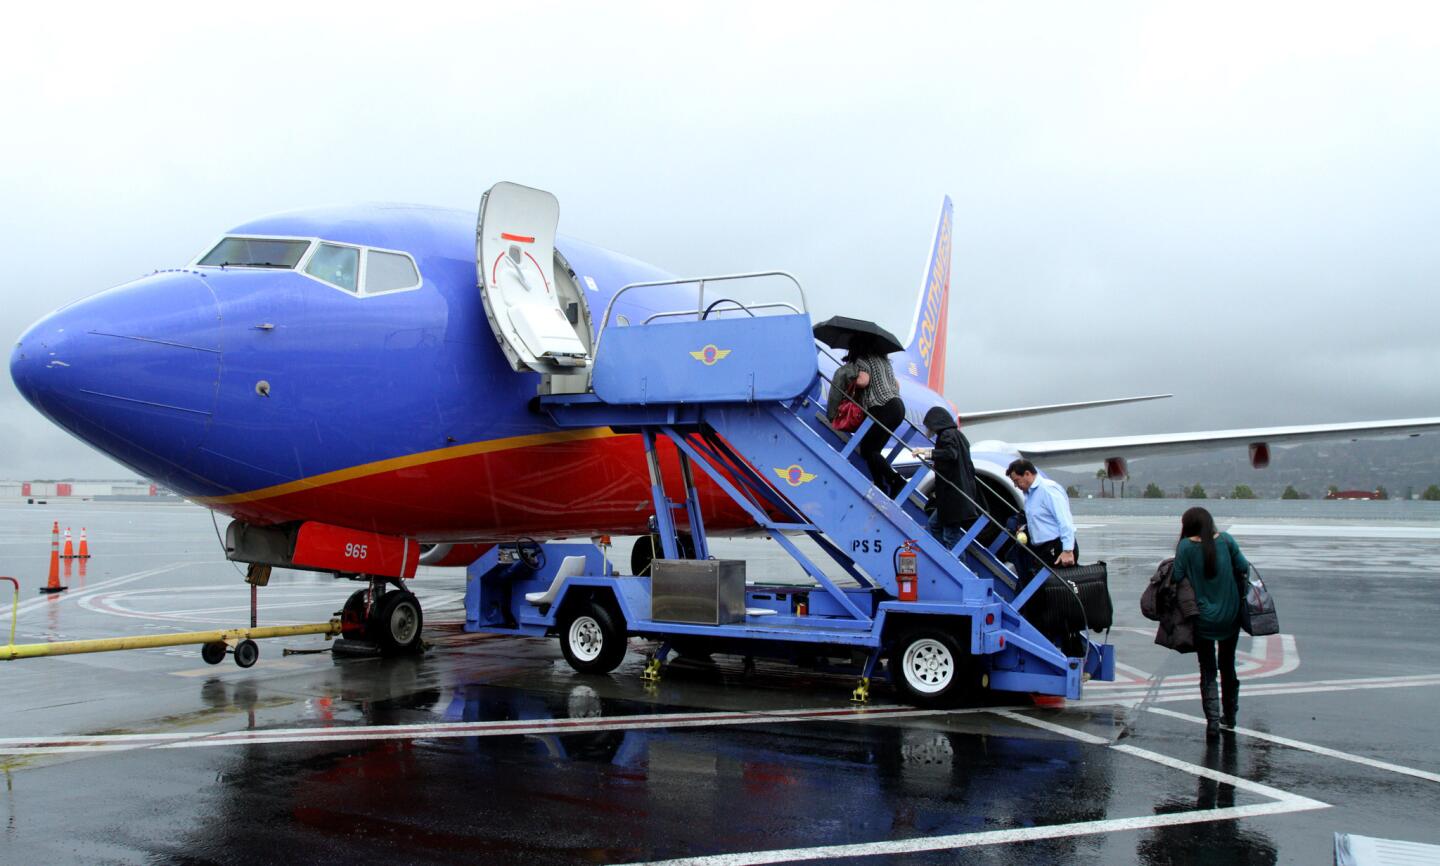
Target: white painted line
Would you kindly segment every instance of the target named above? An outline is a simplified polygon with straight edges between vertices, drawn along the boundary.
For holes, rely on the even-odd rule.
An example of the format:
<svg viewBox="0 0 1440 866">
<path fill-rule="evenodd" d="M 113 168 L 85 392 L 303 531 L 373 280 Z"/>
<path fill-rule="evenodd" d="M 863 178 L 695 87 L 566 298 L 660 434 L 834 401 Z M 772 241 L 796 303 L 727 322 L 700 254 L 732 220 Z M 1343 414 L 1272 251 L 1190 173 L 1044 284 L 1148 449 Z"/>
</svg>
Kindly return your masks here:
<svg viewBox="0 0 1440 866">
<path fill-rule="evenodd" d="M 1237 726 L 1234 731 L 1239 734 L 1276 743 L 1284 746 L 1366 766 L 1434 782 L 1440 782 L 1440 774 L 1395 764 L 1370 758 L 1247 728 Z M 1161 715 L 1204 725 L 1204 718 L 1150 706 L 1149 711 Z"/>
<path fill-rule="evenodd" d="M 1109 738 L 1093 735 L 1071 727 L 1057 724 L 1040 719 L 1023 715 L 1009 710 L 995 710 L 992 714 L 1021 723 L 1059 734 L 1065 737 L 1094 745 L 1108 746 L 1110 742 Z"/>
<path fill-rule="evenodd" d="M 1260 696 L 1393 688 L 1419 687 L 1440 685 L 1440 673 L 1382 678 L 1363 678 L 1275 683 L 1265 682 L 1241 688 L 1244 696 Z M 1067 703 L 1071 706 L 1129 705 L 1150 695 L 1150 689 L 1133 686 L 1126 691 L 1106 692 Z M 1171 685 L 1167 681 L 1152 700 L 1162 702 L 1197 699 L 1198 691 L 1194 683 Z"/>
<path fill-rule="evenodd" d="M 910 839 L 805 848 L 723 854 L 649 862 L 644 866 L 739 866 L 928 852 L 1146 829 L 1244 819 L 1328 807 L 1328 803 L 1299 799 L 1270 802 L 1244 806 L 1136 817 L 989 831 Z"/>
<path fill-rule="evenodd" d="M 709 712 L 637 715 L 582 719 L 570 718 L 400 725 L 290 728 L 224 732 L 220 731 L 112 735 L 0 738 L 0 754 L 42 754 L 112 750 L 120 748 L 171 748 L 216 747 L 242 744 L 335 742 L 394 739 L 430 739 L 458 737 L 575 733 L 679 727 L 721 726 L 809 722 L 833 720 L 855 721 L 947 715 L 957 712 L 888 705 L 870 708 L 851 707 L 741 712 Z M 986 712 L 981 708 L 967 712 Z"/>
<path fill-rule="evenodd" d="M 18 606 L 18 615 L 22 617 L 34 610 L 52 604 L 56 604 L 82 599 L 113 587 L 161 574 L 191 565 L 200 564 L 195 562 L 178 562 L 169 565 L 128 574 L 91 584 L 83 589 L 72 590 L 60 595 L 43 596 L 22 602 Z"/>
<path fill-rule="evenodd" d="M 121 748 L 170 748 L 215 747 L 247 743 L 279 743 L 338 742 L 354 740 L 416 739 L 591 732 L 619 730 L 788 723 L 834 720 L 863 723 L 867 720 L 994 713 L 1078 739 L 1093 738 L 1094 744 L 1108 744 L 1108 740 L 1003 709 L 926 710 L 896 705 L 741 712 L 662 713 L 585 719 L 568 718 L 409 725 L 282 728 L 245 731 L 0 738 L 0 754 L 63 753 L 73 751 L 109 751 Z M 1269 694 L 1345 691 L 1357 689 L 1440 685 L 1440 675 L 1372 680 L 1338 680 L 1243 690 L 1246 698 Z M 1124 695 L 1070 702 L 1069 707 L 1138 704 L 1144 693 L 1137 693 L 1126 702 Z M 1194 700 L 1197 694 L 1187 689 L 1184 694 L 1162 695 L 1157 701 Z M 270 664 L 271 668 L 281 665 L 305 667 L 303 662 L 281 660 Z M 213 667 L 182 674 L 214 673 Z"/>
<path fill-rule="evenodd" d="M 997 710 L 994 714 L 1095 745 L 1105 745 L 1110 749 L 1271 798 L 1272 802 L 1216 809 L 1199 809 L 1187 812 L 968 833 L 912 839 L 710 855 L 650 862 L 647 866 L 743 866 L 840 858 L 850 858 L 938 851 L 1001 844 L 1231 820 L 1328 808 L 1329 804 L 1146 750 L 1133 747 L 1108 745 L 1108 740 L 1075 729 L 1005 710 Z"/>
<path fill-rule="evenodd" d="M 1329 804 L 1236 776 L 1228 774 L 1131 745 L 1115 744 L 1109 748 L 1195 775 L 1203 777 L 1263 796 L 1269 797 L 1282 802 L 1291 801 L 1305 804 L 1304 808 L 1328 808 Z"/>
<path fill-rule="evenodd" d="M 1233 535 L 1344 538 L 1377 539 L 1400 539 L 1404 540 L 1440 538 L 1440 527 L 1416 526 L 1346 525 L 1308 524 L 1239 524 L 1230 526 L 1228 531 Z"/>
<path fill-rule="evenodd" d="M 1239 789 L 1281 801 L 1293 799 L 1306 801 L 1313 804 L 1312 808 L 1322 808 L 1328 805 L 1266 785 L 1130 745 L 1111 744 L 1109 739 L 1075 729 L 1011 711 L 1000 711 L 996 714 L 1012 720 L 1066 736 L 1086 743 L 1099 745 L 1194 775 L 1235 786 Z"/>
</svg>

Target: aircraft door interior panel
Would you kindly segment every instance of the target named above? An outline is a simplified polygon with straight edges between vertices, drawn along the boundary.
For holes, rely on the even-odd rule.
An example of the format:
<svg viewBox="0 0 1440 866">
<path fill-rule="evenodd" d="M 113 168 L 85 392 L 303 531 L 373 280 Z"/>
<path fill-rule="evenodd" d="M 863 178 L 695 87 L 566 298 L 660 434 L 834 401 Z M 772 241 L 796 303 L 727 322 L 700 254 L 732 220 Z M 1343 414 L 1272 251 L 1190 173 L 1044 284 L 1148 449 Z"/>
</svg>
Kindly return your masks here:
<svg viewBox="0 0 1440 866">
<path fill-rule="evenodd" d="M 502 181 L 491 188 L 482 199 L 477 234 L 477 278 L 489 322 L 514 370 L 561 374 L 589 364 L 588 351 L 577 330 L 567 313 L 568 304 L 556 283 L 554 242 L 559 213 L 558 201 L 550 193 Z"/>
</svg>

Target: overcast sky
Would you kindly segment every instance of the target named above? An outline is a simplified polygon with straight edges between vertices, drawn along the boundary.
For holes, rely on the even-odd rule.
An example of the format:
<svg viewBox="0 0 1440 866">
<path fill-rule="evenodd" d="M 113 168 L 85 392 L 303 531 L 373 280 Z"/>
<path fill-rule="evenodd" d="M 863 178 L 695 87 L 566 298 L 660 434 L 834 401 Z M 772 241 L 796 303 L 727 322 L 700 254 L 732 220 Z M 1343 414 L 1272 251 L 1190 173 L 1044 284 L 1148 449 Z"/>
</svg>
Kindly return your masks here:
<svg viewBox="0 0 1440 866">
<path fill-rule="evenodd" d="M 182 265 L 227 227 L 270 211 L 371 199 L 475 207 L 484 190 L 502 178 L 554 191 L 562 204 L 561 230 L 683 274 L 786 268 L 806 281 L 817 317 L 845 312 L 907 331 L 941 198 L 951 194 L 956 210 L 947 395 L 965 410 L 1173 391 L 1173 400 L 982 429 L 1013 440 L 1438 415 L 1440 344 L 1440 12 L 1434 4 L 877 4 L 693 3 L 347 4 L 322 11 L 297 3 L 129 5 L 82 11 L 32 3 L 10 13 L 0 65 L 5 132 L 0 138 L 0 330 L 13 336 L 59 305 L 158 268 Z M 58 432 L 18 397 L 7 374 L 0 388 L 0 477 L 125 476 L 117 465 Z"/>
</svg>

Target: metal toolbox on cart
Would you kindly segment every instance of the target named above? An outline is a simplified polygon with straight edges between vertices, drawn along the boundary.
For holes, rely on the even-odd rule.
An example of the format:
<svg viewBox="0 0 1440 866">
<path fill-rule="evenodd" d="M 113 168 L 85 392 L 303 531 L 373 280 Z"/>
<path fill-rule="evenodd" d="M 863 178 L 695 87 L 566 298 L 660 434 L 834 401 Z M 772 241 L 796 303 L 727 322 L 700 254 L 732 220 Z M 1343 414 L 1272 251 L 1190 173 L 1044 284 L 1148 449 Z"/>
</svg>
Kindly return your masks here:
<svg viewBox="0 0 1440 866">
<path fill-rule="evenodd" d="M 655 559 L 652 565 L 651 619 L 660 622 L 715 625 L 742 622 L 745 618 L 745 562 L 740 560 L 673 560 Z"/>
</svg>

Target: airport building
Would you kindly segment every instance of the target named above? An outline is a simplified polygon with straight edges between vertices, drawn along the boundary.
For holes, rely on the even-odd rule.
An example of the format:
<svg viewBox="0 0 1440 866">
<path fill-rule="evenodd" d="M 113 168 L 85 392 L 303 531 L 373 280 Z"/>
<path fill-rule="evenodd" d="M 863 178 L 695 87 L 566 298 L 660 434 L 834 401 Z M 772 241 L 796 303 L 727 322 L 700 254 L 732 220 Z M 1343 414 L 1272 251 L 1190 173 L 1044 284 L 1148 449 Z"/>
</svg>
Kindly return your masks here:
<svg viewBox="0 0 1440 866">
<path fill-rule="evenodd" d="M 62 498 L 66 497 L 83 498 L 118 496 L 157 496 L 165 493 L 156 484 L 143 480 L 119 481 L 86 481 L 78 480 L 56 481 L 13 481 L 0 481 L 0 498 Z"/>
</svg>

